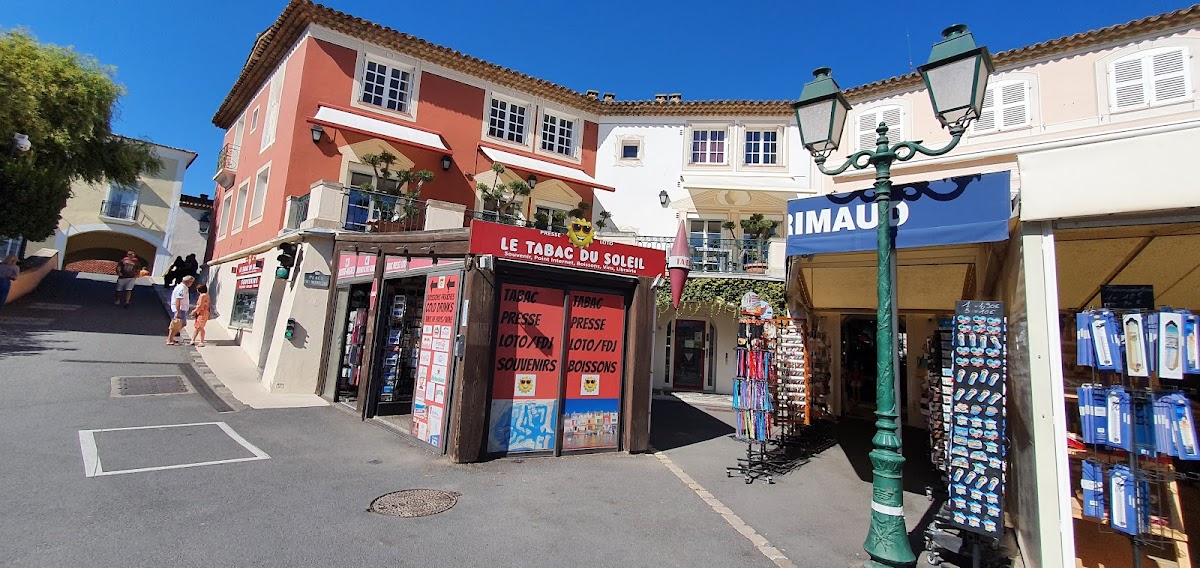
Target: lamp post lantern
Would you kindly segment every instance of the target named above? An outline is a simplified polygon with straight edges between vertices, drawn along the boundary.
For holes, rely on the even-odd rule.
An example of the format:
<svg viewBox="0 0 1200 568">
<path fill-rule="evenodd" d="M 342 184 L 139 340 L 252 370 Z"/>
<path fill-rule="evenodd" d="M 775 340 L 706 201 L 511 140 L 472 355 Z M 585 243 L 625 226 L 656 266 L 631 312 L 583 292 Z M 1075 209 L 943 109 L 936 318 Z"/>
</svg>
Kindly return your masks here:
<svg viewBox="0 0 1200 568">
<path fill-rule="evenodd" d="M 876 175 L 873 198 L 864 193 L 863 200 L 877 203 L 877 385 L 876 432 L 872 440 L 874 448 L 869 455 L 873 468 L 871 522 L 864 548 L 871 558 L 864 565 L 869 568 L 913 566 L 916 559 L 909 543 L 903 515 L 902 469 L 905 460 L 900 449 L 895 373 L 896 362 L 895 281 L 895 230 L 893 226 L 890 167 L 895 161 L 908 161 L 919 154 L 934 156 L 946 154 L 956 147 L 969 124 L 979 116 L 989 75 L 994 69 L 987 48 L 978 46 L 965 25 L 955 25 L 943 31 L 943 40 L 934 45 L 929 61 L 919 68 L 938 119 L 951 135 L 951 140 L 941 149 L 929 149 L 917 141 L 890 142 L 886 122 L 878 125 L 876 147 L 851 154 L 840 166 L 828 170 L 825 161 L 838 147 L 850 105 L 833 79 L 829 67 L 814 70 L 814 80 L 804 85 L 800 98 L 793 106 L 804 147 L 811 153 L 820 171 L 833 177 L 852 167 L 859 170 L 874 167 Z"/>
</svg>

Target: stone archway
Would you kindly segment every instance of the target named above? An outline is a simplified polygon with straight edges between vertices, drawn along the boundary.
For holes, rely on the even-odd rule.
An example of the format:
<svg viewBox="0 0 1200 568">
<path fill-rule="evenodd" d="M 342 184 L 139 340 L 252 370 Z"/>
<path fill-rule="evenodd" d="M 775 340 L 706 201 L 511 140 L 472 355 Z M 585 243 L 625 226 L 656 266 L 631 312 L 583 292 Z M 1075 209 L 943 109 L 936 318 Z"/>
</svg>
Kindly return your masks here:
<svg viewBox="0 0 1200 568">
<path fill-rule="evenodd" d="M 63 254 L 63 269 L 106 274 L 112 274 L 116 263 L 124 257 L 127 251 L 135 252 L 146 268 L 153 270 L 158 248 L 153 244 L 135 236 L 111 231 L 92 231 L 73 235 L 68 238 Z"/>
</svg>

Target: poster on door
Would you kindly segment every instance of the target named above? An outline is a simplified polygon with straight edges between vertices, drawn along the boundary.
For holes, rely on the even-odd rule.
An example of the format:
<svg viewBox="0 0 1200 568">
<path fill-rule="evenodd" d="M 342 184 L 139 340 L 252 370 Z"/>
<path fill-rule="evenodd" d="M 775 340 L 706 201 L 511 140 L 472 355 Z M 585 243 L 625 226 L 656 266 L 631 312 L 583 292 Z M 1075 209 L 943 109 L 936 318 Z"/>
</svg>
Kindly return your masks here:
<svg viewBox="0 0 1200 568">
<path fill-rule="evenodd" d="M 563 450 L 618 448 L 618 439 L 625 310 L 625 302 L 622 296 L 608 294 L 572 292 L 570 296 L 566 366 L 566 390 L 564 394 Z"/>
<path fill-rule="evenodd" d="M 554 450 L 555 445 L 561 364 L 565 292 L 557 289 L 505 284 L 501 286 L 496 331 L 496 348 L 493 377 L 493 391 L 489 424 L 488 451 L 492 453 L 510 453 Z"/>
<path fill-rule="evenodd" d="M 444 417 L 448 417 L 446 392 L 450 389 L 449 380 L 452 370 L 453 357 L 452 352 L 455 341 L 459 279 L 457 274 L 445 275 L 432 275 L 427 278 L 421 334 L 421 346 L 418 359 L 417 379 L 414 391 L 412 429 L 414 436 L 440 449 L 444 446 L 443 432 Z"/>
</svg>

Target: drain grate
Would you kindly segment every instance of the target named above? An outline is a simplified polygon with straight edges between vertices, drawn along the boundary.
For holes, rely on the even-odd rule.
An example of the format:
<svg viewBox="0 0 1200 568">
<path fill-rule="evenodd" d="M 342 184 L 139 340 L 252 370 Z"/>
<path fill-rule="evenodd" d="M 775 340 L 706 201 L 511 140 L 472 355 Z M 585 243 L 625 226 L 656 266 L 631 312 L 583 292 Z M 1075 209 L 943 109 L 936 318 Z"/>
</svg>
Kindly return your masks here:
<svg viewBox="0 0 1200 568">
<path fill-rule="evenodd" d="M 384 515 L 409 518 L 427 516 L 443 512 L 454 506 L 461 494 L 456 492 L 427 489 L 411 489 L 389 493 L 375 499 L 371 504 L 368 511 Z"/>
<path fill-rule="evenodd" d="M 112 397 L 124 397 L 158 395 L 181 394 L 193 392 L 182 375 L 162 375 L 160 376 L 121 376 L 112 378 Z"/>
</svg>

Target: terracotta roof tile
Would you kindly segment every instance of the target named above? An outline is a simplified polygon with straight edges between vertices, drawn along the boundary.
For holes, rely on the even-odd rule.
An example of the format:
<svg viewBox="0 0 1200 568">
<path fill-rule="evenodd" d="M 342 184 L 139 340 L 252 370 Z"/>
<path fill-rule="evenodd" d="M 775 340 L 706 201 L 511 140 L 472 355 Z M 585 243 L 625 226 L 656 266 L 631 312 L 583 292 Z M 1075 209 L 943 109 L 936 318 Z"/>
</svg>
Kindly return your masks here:
<svg viewBox="0 0 1200 568">
<path fill-rule="evenodd" d="M 571 107 L 600 115 L 623 116 L 785 116 L 792 114 L 790 101 L 723 100 L 670 102 L 642 101 L 605 101 L 591 98 L 563 86 L 509 69 L 387 27 L 316 4 L 309 0 L 291 0 L 274 24 L 258 36 L 241 73 L 214 116 L 213 123 L 220 128 L 229 128 L 309 24 L 314 24 L 454 70 Z M 1016 66 L 1039 59 L 1108 43 L 1124 41 L 1151 34 L 1200 25 L 1200 4 L 1188 8 L 1060 38 L 995 54 L 994 61 L 999 68 Z M 921 86 L 921 79 L 916 72 L 848 89 L 845 93 L 849 99 L 867 99 Z"/>
</svg>

